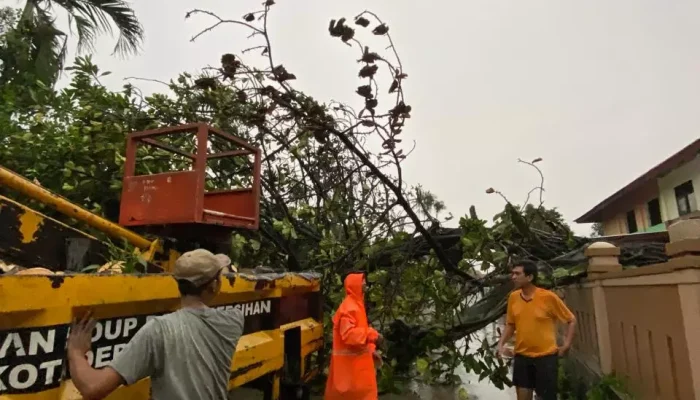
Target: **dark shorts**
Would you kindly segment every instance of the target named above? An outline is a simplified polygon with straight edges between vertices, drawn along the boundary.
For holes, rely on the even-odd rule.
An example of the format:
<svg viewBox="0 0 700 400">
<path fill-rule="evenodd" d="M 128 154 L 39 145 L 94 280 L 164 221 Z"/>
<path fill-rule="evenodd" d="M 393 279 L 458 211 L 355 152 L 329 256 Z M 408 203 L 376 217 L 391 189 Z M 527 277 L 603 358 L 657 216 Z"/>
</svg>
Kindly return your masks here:
<svg viewBox="0 0 700 400">
<path fill-rule="evenodd" d="M 516 354 L 514 358 L 513 367 L 513 385 L 519 388 L 524 388 L 533 389 L 538 396 L 543 400 L 557 400 L 558 370 L 558 355 L 556 354 L 538 357 L 529 357 Z"/>
</svg>

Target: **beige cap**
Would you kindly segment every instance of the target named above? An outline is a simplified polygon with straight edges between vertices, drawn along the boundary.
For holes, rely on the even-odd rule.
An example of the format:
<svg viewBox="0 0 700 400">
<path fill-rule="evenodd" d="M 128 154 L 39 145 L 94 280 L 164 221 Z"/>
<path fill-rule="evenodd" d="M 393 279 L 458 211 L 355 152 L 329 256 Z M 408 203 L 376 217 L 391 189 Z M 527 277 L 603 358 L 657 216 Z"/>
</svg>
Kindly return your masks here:
<svg viewBox="0 0 700 400">
<path fill-rule="evenodd" d="M 223 254 L 214 254 L 204 249 L 197 249 L 183 254 L 176 260 L 173 272 L 174 277 L 178 280 L 186 280 L 191 282 L 196 286 L 200 286 L 207 283 L 231 264 L 230 258 Z"/>
</svg>

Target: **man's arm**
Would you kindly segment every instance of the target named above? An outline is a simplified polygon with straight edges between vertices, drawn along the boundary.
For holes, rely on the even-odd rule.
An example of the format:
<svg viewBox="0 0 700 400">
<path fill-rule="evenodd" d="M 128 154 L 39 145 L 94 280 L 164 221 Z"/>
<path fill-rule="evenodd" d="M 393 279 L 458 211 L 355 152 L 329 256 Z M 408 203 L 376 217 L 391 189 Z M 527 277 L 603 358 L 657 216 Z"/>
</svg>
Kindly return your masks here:
<svg viewBox="0 0 700 400">
<path fill-rule="evenodd" d="M 553 293 L 554 304 L 553 305 L 553 314 L 559 321 L 567 324 L 567 330 L 563 345 L 559 349 L 559 356 L 563 355 L 570 349 L 575 335 L 576 325 L 576 318 L 559 296 Z"/>
<path fill-rule="evenodd" d="M 123 384 L 123 380 L 119 374 L 110 367 L 106 367 L 102 369 L 94 369 L 89 364 L 85 354 L 81 354 L 74 351 L 69 351 L 68 355 L 71 377 L 76 388 L 86 400 L 97 400 L 102 399 L 114 391 L 118 387 Z"/>
<path fill-rule="evenodd" d="M 570 349 L 575 334 L 576 324 L 576 320 L 574 316 L 567 324 L 567 330 L 563 346 L 559 350 L 559 355 L 562 355 Z"/>
<path fill-rule="evenodd" d="M 512 307 L 512 293 L 508 300 L 507 304 L 506 317 L 506 323 L 500 339 L 498 345 L 498 356 L 512 356 L 510 351 L 507 352 L 505 348 L 505 344 L 511 339 L 515 331 L 515 320 Z"/>
<path fill-rule="evenodd" d="M 356 319 L 350 312 L 348 314 L 341 316 L 339 324 L 340 337 L 346 345 L 355 346 L 363 346 L 372 345 L 376 348 L 374 344 L 378 339 L 380 335 L 376 330 L 370 327 L 364 328 L 356 325 Z"/>
<path fill-rule="evenodd" d="M 498 352 L 500 356 L 509 356 L 512 354 L 506 354 L 506 350 L 505 345 L 512 337 L 515 331 L 515 325 L 510 323 L 506 323 L 500 339 L 498 345 Z"/>
<path fill-rule="evenodd" d="M 114 369 L 107 367 L 103 369 L 95 369 L 91 367 L 87 359 L 86 354 L 91 348 L 91 341 L 92 333 L 96 322 L 90 318 L 90 313 L 79 322 L 75 322 L 71 328 L 68 344 L 68 354 L 69 368 L 72 380 L 76 388 L 86 400 L 98 400 L 107 396 L 123 383 L 123 379 Z"/>
</svg>

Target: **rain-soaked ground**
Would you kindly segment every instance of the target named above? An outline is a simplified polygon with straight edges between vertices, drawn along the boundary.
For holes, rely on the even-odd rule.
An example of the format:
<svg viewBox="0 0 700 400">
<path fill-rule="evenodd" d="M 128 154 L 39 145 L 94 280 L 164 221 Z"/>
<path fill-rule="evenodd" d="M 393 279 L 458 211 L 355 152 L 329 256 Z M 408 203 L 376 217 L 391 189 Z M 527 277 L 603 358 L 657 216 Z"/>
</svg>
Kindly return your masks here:
<svg viewBox="0 0 700 400">
<path fill-rule="evenodd" d="M 473 373 L 468 373 L 462 368 L 458 368 L 457 373 L 462 380 L 462 385 L 456 388 L 434 387 L 416 385 L 415 394 L 393 395 L 383 396 L 382 399 L 387 400 L 459 400 L 459 392 L 461 388 L 466 389 L 469 400 L 517 400 L 514 388 L 508 388 L 501 390 L 492 385 L 488 379 L 480 381 L 478 375 Z M 491 326 L 476 334 L 474 338 L 470 343 L 470 347 L 474 350 L 480 345 L 482 339 L 486 336 L 489 342 L 494 342 L 498 340 L 493 327 Z"/>
<path fill-rule="evenodd" d="M 455 388 L 433 387 L 427 386 L 415 385 L 415 393 L 410 393 L 398 395 L 384 395 L 379 398 L 383 400 L 460 400 L 459 394 L 459 390 L 462 386 L 467 391 L 469 400 L 515 400 L 516 396 L 513 388 L 509 388 L 501 390 L 491 385 L 487 379 L 480 382 L 477 375 L 471 373 L 467 373 L 462 367 L 456 372 L 462 379 L 463 384 L 459 387 Z M 247 392 L 236 391 L 228 398 L 231 400 L 255 400 L 262 399 L 262 393 L 245 391 Z M 490 327 L 477 334 L 478 339 L 471 342 L 475 348 L 486 334 L 489 336 L 489 341 L 498 340 L 492 335 L 493 331 Z M 314 400 L 319 400 L 323 397 L 319 396 L 314 398 Z"/>
</svg>

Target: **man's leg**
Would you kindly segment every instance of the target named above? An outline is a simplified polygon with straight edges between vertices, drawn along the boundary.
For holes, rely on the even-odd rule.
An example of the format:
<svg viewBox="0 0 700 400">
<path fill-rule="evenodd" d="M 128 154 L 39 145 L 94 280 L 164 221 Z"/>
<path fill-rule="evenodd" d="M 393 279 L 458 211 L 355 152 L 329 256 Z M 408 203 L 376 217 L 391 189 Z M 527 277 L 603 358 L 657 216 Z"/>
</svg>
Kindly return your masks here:
<svg viewBox="0 0 700 400">
<path fill-rule="evenodd" d="M 532 358 L 527 357 L 515 354 L 513 365 L 513 383 L 516 388 L 517 400 L 532 400 L 533 389 L 535 388 L 535 370 Z"/>
<path fill-rule="evenodd" d="M 540 357 L 539 357 L 534 360 L 534 364 L 536 369 L 535 376 L 536 380 L 535 385 L 535 391 L 539 399 L 544 400 L 557 400 L 558 378 L 558 354 Z"/>
<path fill-rule="evenodd" d="M 516 390 L 517 400 L 532 400 L 533 398 L 533 393 L 532 389 L 516 388 Z"/>
</svg>

